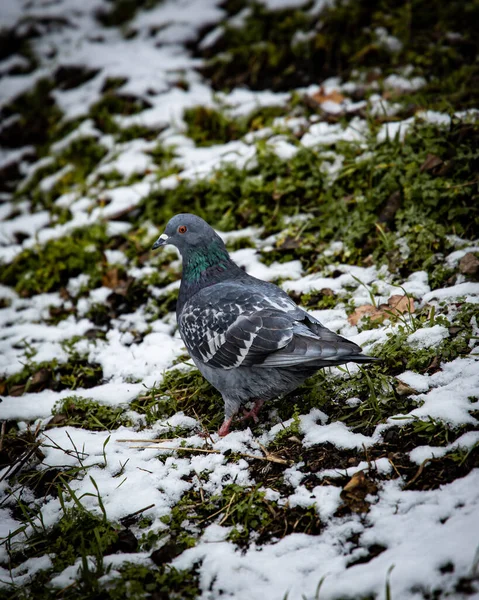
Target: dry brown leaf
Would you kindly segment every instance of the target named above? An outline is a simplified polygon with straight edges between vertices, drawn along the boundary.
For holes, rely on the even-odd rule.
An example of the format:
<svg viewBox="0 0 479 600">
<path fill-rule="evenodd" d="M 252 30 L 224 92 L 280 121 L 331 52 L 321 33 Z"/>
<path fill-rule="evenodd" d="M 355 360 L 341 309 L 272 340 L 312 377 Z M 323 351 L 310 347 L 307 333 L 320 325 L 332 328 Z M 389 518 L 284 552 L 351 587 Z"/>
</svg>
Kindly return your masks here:
<svg viewBox="0 0 479 600">
<path fill-rule="evenodd" d="M 396 393 L 400 396 L 405 396 L 414 395 L 418 394 L 417 390 L 406 384 L 400 380 L 397 380 L 397 385 L 396 383 L 395 389 Z"/>
<path fill-rule="evenodd" d="M 388 300 L 388 306 L 391 313 L 398 314 L 402 314 L 406 312 L 410 313 L 414 312 L 415 308 L 414 302 L 412 298 L 405 295 L 392 295 Z"/>
<path fill-rule="evenodd" d="M 105 273 L 102 277 L 102 285 L 111 289 L 115 289 L 119 283 L 119 279 L 118 268 L 114 267 Z"/>
<path fill-rule="evenodd" d="M 437 167 L 443 164 L 443 161 L 439 157 L 432 154 L 428 154 L 423 164 L 421 165 L 420 170 L 421 173 L 425 171 L 431 171 L 435 169 Z"/>
<path fill-rule="evenodd" d="M 379 321 L 384 320 L 386 316 L 383 311 L 382 311 L 370 304 L 366 304 L 358 307 L 355 310 L 350 316 L 349 314 L 348 320 L 351 325 L 357 325 L 361 318 L 365 316 L 369 316 L 372 321 Z"/>
<path fill-rule="evenodd" d="M 327 94 L 325 93 L 323 88 L 319 88 L 321 89 L 316 93 L 311 95 L 311 97 L 315 102 L 319 104 L 323 104 L 324 102 L 329 101 L 339 104 L 343 102 L 345 98 L 339 91 L 335 90 Z"/>
<path fill-rule="evenodd" d="M 363 471 L 359 471 L 353 475 L 349 482 L 344 487 L 340 495 L 345 505 L 353 512 L 360 513 L 369 511 L 369 503 L 364 499 L 370 494 L 376 494 L 378 489 L 376 484 L 371 480 L 367 478 Z"/>
<path fill-rule="evenodd" d="M 352 325 L 357 325 L 361 318 L 367 316 L 374 322 L 381 322 L 393 315 L 398 315 L 407 312 L 414 312 L 415 308 L 413 299 L 404 295 L 393 295 L 388 300 L 388 304 L 382 304 L 378 307 L 368 304 L 357 307 L 353 313 L 348 318 L 349 323 Z"/>
<path fill-rule="evenodd" d="M 459 262 L 459 270 L 462 274 L 471 275 L 476 275 L 479 271 L 479 261 L 473 253 L 469 252 L 463 256 Z"/>
</svg>

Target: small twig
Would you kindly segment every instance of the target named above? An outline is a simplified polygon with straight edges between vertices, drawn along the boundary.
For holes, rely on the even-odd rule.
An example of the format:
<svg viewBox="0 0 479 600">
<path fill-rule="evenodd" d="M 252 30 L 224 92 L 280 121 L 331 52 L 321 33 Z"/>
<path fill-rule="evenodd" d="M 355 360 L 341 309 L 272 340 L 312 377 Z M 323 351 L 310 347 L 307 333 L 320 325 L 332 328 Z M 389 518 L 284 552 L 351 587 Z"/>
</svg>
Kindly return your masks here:
<svg viewBox="0 0 479 600">
<path fill-rule="evenodd" d="M 120 439 L 116 440 L 117 442 L 144 443 L 155 443 L 170 442 L 177 438 L 159 438 L 155 439 Z"/>
<path fill-rule="evenodd" d="M 199 525 L 208 520 L 216 516 L 224 511 L 224 509 L 223 507 L 218 510 L 210 515 L 209 515 L 197 523 L 196 525 Z"/>
<path fill-rule="evenodd" d="M 455 189 L 467 186 L 474 185 L 474 184 L 479 182 L 479 179 L 476 179 L 465 183 L 452 186 L 448 186 L 448 189 Z"/>
<path fill-rule="evenodd" d="M 196 452 L 214 454 L 221 454 L 220 450 L 205 449 L 201 448 L 189 447 L 176 447 L 178 448 L 170 447 L 164 447 L 152 445 L 146 446 L 130 446 L 130 448 L 135 449 L 152 449 L 173 451 L 177 451 Z"/>
<path fill-rule="evenodd" d="M 399 476 L 397 477 L 401 477 L 401 476 L 396 466 L 393 461 L 389 456 L 388 459 L 388 460 L 396 474 Z"/>
<path fill-rule="evenodd" d="M 434 460 L 433 456 L 432 458 L 428 458 L 423 461 L 419 467 L 414 477 L 405 485 L 403 489 L 405 489 L 412 485 L 421 475 L 423 471 L 426 464 Z"/>
<path fill-rule="evenodd" d="M 366 460 L 368 464 L 368 471 L 371 472 L 372 470 L 372 465 L 371 460 L 369 456 L 368 450 L 365 444 L 363 442 L 362 446 L 365 456 Z"/>
<path fill-rule="evenodd" d="M 220 450 L 191 447 L 165 447 L 153 445 L 135 445 L 129 447 L 133 449 L 152 449 L 173 451 L 198 452 L 208 454 L 222 454 Z M 277 457 L 276 455 L 269 453 L 263 448 L 266 453 L 266 457 L 244 453 L 234 453 L 243 458 L 247 458 L 280 464 L 287 465 L 291 464 L 291 461 Z M 118 440 L 116 441 L 129 442 L 141 442 L 141 440 Z M 145 440 L 145 443 L 154 442 L 157 440 Z M 171 439 L 163 441 L 172 441 Z"/>
<path fill-rule="evenodd" d="M 227 519 L 229 515 L 229 510 L 236 496 L 236 492 L 235 494 L 234 492 L 226 508 L 226 513 L 224 517 L 221 520 L 219 524 L 221 526 Z"/>
<path fill-rule="evenodd" d="M 202 504 L 204 504 L 205 500 L 204 498 L 204 494 L 202 482 L 199 476 L 197 475 L 195 475 L 195 477 L 198 483 L 197 482 L 199 492 L 200 494 Z"/>
<path fill-rule="evenodd" d="M 205 435 L 204 439 L 207 440 L 208 439 L 212 446 L 214 443 L 213 438 L 212 440 L 211 435 L 208 430 L 203 424 L 202 420 L 201 419 L 194 408 L 193 407 L 193 411 L 195 415 L 195 416 L 201 427 L 201 428 Z"/>
<path fill-rule="evenodd" d="M 146 507 L 129 514 L 124 517 L 121 518 L 120 521 L 125 521 L 130 519 L 138 515 L 151 508 L 155 507 L 155 504 L 153 503 Z"/>
<path fill-rule="evenodd" d="M 6 429 L 6 421 L 3 421 L 2 424 L 1 428 L 0 447 L 0 453 L 3 449 L 3 445 Z"/>
<path fill-rule="evenodd" d="M 160 396 L 159 394 L 155 395 L 156 394 L 149 394 L 147 395 L 141 396 L 136 399 L 137 401 L 148 400 L 146 399 L 156 398 Z"/>
<path fill-rule="evenodd" d="M 266 458 L 271 462 L 273 462 L 279 464 L 290 464 L 290 461 L 288 461 L 279 457 L 273 453 L 270 453 L 258 440 L 257 442 L 258 444 L 265 455 Z"/>
</svg>

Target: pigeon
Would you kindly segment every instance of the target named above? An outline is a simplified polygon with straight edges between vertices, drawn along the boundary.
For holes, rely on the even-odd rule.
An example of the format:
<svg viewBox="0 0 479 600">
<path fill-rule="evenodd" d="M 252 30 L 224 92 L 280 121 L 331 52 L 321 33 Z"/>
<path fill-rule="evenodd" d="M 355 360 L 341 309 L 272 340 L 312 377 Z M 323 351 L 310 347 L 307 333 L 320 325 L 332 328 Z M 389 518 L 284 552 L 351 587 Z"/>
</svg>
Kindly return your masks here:
<svg viewBox="0 0 479 600">
<path fill-rule="evenodd" d="M 254 407 L 244 415 L 258 421 L 258 413 L 264 402 L 292 391 L 321 368 L 344 364 L 348 362 L 363 363 L 374 362 L 376 358 L 361 354 L 361 347 L 329 330 L 313 316 L 300 307 L 278 286 L 258 279 L 248 274 L 231 259 L 221 238 L 208 223 L 196 215 L 185 213 L 171 217 L 164 232 L 153 245 L 153 249 L 170 244 L 177 248 L 182 258 L 182 277 L 176 311 L 179 333 L 194 363 L 205 378 L 221 393 L 224 403 L 225 419 L 218 432 L 220 436 L 228 435 L 234 417 L 245 403 L 254 400 Z"/>
</svg>

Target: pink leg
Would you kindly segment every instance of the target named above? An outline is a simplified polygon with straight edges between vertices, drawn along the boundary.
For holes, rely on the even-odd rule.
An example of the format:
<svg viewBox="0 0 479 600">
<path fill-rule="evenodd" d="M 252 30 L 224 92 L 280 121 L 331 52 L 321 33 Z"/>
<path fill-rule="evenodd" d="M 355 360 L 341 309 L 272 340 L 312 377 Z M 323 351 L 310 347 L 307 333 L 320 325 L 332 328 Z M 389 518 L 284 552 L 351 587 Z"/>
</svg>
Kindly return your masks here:
<svg viewBox="0 0 479 600">
<path fill-rule="evenodd" d="M 230 419 L 225 419 L 225 420 L 218 431 L 218 436 L 222 437 L 226 436 L 229 432 L 229 429 L 233 419 L 233 417 L 228 418 Z"/>
<path fill-rule="evenodd" d="M 264 403 L 264 400 L 260 399 L 259 399 L 257 400 L 256 400 L 253 408 L 249 411 L 245 411 L 243 415 L 242 420 L 245 420 L 250 418 L 254 420 L 255 423 L 258 422 L 258 414 L 260 410 Z"/>
</svg>

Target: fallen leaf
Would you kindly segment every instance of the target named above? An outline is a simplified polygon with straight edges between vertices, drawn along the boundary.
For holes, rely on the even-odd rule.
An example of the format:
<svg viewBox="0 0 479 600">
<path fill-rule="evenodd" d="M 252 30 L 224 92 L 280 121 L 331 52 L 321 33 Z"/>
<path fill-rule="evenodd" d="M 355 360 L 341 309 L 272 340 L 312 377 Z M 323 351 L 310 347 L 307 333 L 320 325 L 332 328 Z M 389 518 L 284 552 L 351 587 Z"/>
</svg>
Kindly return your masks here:
<svg viewBox="0 0 479 600">
<path fill-rule="evenodd" d="M 294 237 L 287 235 L 277 246 L 278 249 L 285 250 L 296 249 L 302 246 L 302 242 L 300 238 L 298 237 Z"/>
<path fill-rule="evenodd" d="M 367 478 L 363 471 L 359 471 L 353 475 L 349 482 L 346 484 L 341 492 L 340 496 L 344 503 L 352 512 L 361 513 L 369 511 L 369 503 L 365 499 L 368 495 L 377 493 L 378 489 L 376 484 L 371 480 Z"/>
<path fill-rule="evenodd" d="M 432 154 L 428 154 L 423 164 L 421 165 L 420 170 L 421 173 L 427 171 L 431 171 L 435 169 L 437 167 L 443 164 L 443 161 L 437 156 Z"/>
<path fill-rule="evenodd" d="M 119 279 L 118 268 L 114 267 L 105 273 L 102 277 L 102 285 L 111 289 L 115 289 L 119 283 Z"/>
<path fill-rule="evenodd" d="M 479 261 L 477 257 L 473 253 L 469 252 L 463 256 L 459 262 L 459 270 L 462 274 L 469 275 L 476 275 L 479 271 Z"/>
<path fill-rule="evenodd" d="M 46 368 L 42 368 L 33 375 L 30 382 L 30 386 L 35 389 L 35 391 L 43 385 L 50 381 L 52 374 L 50 369 Z"/>
<path fill-rule="evenodd" d="M 311 95 L 311 97 L 316 103 L 321 104 L 328 101 L 340 104 L 344 101 L 345 97 L 337 90 L 333 90 L 333 91 L 329 93 L 325 93 L 324 89 L 320 87 L 320 90 L 316 93 Z"/>
<path fill-rule="evenodd" d="M 46 425 L 46 429 L 50 429 L 51 428 L 64 426 L 64 425 L 67 421 L 67 416 L 63 414 L 55 414 Z"/>
<path fill-rule="evenodd" d="M 388 300 L 388 304 L 389 310 L 395 314 L 402 314 L 406 312 L 411 313 L 415 311 L 415 305 L 413 300 L 411 297 L 404 295 L 392 295 Z"/>
<path fill-rule="evenodd" d="M 402 202 L 401 193 L 398 189 L 389 196 L 389 197 L 379 216 L 379 221 L 382 223 L 388 223 L 392 221 L 401 205 Z"/>
<path fill-rule="evenodd" d="M 418 394 L 417 390 L 406 384 L 400 380 L 397 380 L 397 385 L 396 383 L 395 389 L 396 393 L 400 396 L 407 396 L 414 395 Z"/>
<path fill-rule="evenodd" d="M 385 319 L 386 315 L 382 311 L 370 304 L 366 304 L 358 307 L 355 310 L 350 316 L 349 314 L 348 320 L 351 325 L 357 325 L 361 318 L 368 316 L 373 321 L 381 321 Z"/>
<path fill-rule="evenodd" d="M 357 325 L 361 318 L 367 316 L 374 322 L 381 322 L 392 316 L 402 314 L 406 312 L 414 312 L 415 308 L 413 299 L 404 295 L 393 295 L 388 300 L 388 304 L 382 304 L 378 307 L 368 304 L 357 307 L 353 313 L 349 315 L 348 320 L 351 325 Z"/>
</svg>

